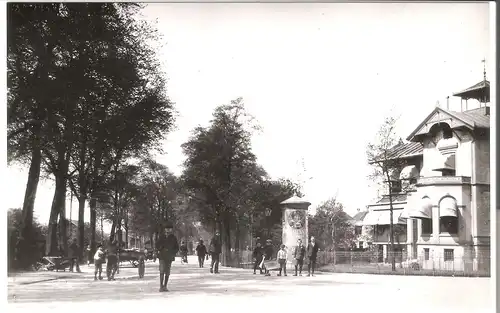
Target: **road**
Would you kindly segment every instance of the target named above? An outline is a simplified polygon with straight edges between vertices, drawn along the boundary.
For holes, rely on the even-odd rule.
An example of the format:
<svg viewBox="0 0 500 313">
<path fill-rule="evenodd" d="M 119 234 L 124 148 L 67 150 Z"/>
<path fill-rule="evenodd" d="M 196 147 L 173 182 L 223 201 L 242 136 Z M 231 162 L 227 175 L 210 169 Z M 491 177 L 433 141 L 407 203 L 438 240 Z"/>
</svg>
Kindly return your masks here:
<svg viewBox="0 0 500 313">
<path fill-rule="evenodd" d="M 491 282 L 490 278 L 437 277 L 368 275 L 360 274 L 319 274 L 314 277 L 285 277 L 253 275 L 249 270 L 222 268 L 219 275 L 210 274 L 207 268 L 200 269 L 195 264 L 195 259 L 190 257 L 190 264 L 181 265 L 179 260 L 174 261 L 169 287 L 170 293 L 158 293 L 159 288 L 157 264 L 147 263 L 145 279 L 139 280 L 136 269 L 123 268 L 115 281 L 93 281 L 91 269 L 83 268 L 86 273 L 78 274 L 59 273 L 50 281 L 36 282 L 8 281 L 8 312 L 14 312 L 19 310 L 40 309 L 69 309 L 73 312 L 97 312 L 113 310 L 155 310 L 164 307 L 209 312 L 232 310 L 255 312 L 265 311 L 292 312 L 322 307 L 325 313 L 343 308 L 353 311 L 386 312 L 492 312 Z"/>
</svg>

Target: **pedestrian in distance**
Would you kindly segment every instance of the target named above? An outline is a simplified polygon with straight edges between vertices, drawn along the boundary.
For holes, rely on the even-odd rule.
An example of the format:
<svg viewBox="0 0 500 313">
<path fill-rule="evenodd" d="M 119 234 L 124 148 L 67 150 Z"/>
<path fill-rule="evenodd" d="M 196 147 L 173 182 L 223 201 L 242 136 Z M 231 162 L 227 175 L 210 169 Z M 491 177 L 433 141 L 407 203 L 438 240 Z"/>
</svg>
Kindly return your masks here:
<svg viewBox="0 0 500 313">
<path fill-rule="evenodd" d="M 97 279 L 101 280 L 103 279 L 102 274 L 102 266 L 105 261 L 105 253 L 103 249 L 102 245 L 98 245 L 97 251 L 96 252 L 93 258 L 94 260 L 95 271 L 94 276 L 94 280 L 98 280 Z M 99 276 L 96 275 L 99 274 Z"/>
<path fill-rule="evenodd" d="M 264 264 L 265 264 L 267 260 L 268 262 L 272 260 L 274 253 L 274 246 L 273 248 L 271 239 L 268 239 L 264 248 Z M 271 276 L 268 266 L 264 265 L 265 275 L 266 276 Z"/>
<path fill-rule="evenodd" d="M 205 258 L 207 254 L 207 250 L 202 239 L 200 239 L 198 244 L 196 248 L 197 258 L 198 256 L 199 267 L 203 269 L 204 265 Z"/>
<path fill-rule="evenodd" d="M 292 276 L 297 276 L 298 272 L 301 277 L 302 273 L 303 263 L 306 251 L 301 239 L 298 239 L 297 244 L 294 251 L 295 272 L 296 273 Z"/>
<path fill-rule="evenodd" d="M 179 250 L 179 245 L 177 239 L 173 233 L 173 225 L 167 222 L 164 226 L 164 232 L 160 236 L 156 244 L 156 248 L 159 261 L 160 283 L 160 292 L 168 292 L 167 286 L 170 274 L 172 262 L 175 260 L 175 257 Z"/>
<path fill-rule="evenodd" d="M 309 263 L 308 264 L 308 276 L 314 276 L 314 273 L 316 264 L 317 256 L 319 248 L 317 243 L 315 242 L 315 238 L 311 236 L 310 242 L 307 249 L 307 255 Z"/>
<path fill-rule="evenodd" d="M 219 231 L 216 231 L 215 235 L 212 239 L 209 246 L 209 251 L 211 258 L 211 262 L 210 273 L 220 274 L 219 273 L 219 265 L 220 255 L 222 251 L 221 244 L 220 235 Z"/>
<path fill-rule="evenodd" d="M 263 250 L 261 246 L 260 242 L 257 242 L 256 246 L 253 251 L 253 258 L 254 262 L 253 273 L 255 276 L 257 268 L 259 268 L 260 272 L 260 274 L 263 274 L 262 268 L 259 265 L 261 264 L 263 256 Z"/>
<path fill-rule="evenodd" d="M 139 277 L 140 279 L 144 278 L 145 270 L 145 255 L 141 255 L 139 258 L 138 263 L 139 261 L 138 267 L 138 271 Z"/>
<path fill-rule="evenodd" d="M 285 245 L 283 243 L 280 247 L 280 250 L 279 250 L 277 255 L 278 263 L 280 267 L 278 276 L 282 276 L 282 270 L 285 277 L 286 275 L 287 277 L 286 269 L 287 253 L 285 249 Z"/>
<path fill-rule="evenodd" d="M 114 277 L 118 269 L 118 244 L 116 240 L 114 240 L 109 243 L 107 251 L 107 257 L 106 272 L 108 281 L 114 281 L 115 279 Z"/>
<path fill-rule="evenodd" d="M 73 272 L 75 268 L 77 273 L 81 273 L 81 271 L 79 265 L 79 255 L 80 253 L 78 244 L 76 239 L 74 239 L 69 247 L 70 269 L 70 272 Z"/>
<path fill-rule="evenodd" d="M 86 249 L 87 255 L 87 259 L 88 267 L 90 267 L 90 265 L 93 261 L 93 255 L 91 250 L 91 246 L 89 245 L 88 244 Z"/>
<path fill-rule="evenodd" d="M 181 260 L 181 264 L 187 264 L 188 262 L 187 255 L 188 257 L 188 248 L 186 243 L 184 242 L 186 241 L 182 241 L 180 247 Z"/>
</svg>

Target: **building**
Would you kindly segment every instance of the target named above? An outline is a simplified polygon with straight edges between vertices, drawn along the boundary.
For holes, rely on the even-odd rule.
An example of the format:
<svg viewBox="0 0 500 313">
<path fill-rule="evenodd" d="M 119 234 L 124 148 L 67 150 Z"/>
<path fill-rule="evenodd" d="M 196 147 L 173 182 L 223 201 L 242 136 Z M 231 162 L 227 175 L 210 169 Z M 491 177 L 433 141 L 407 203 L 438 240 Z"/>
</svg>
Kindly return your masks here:
<svg viewBox="0 0 500 313">
<path fill-rule="evenodd" d="M 490 133 L 489 82 L 485 79 L 481 82 L 459 93 L 453 94 L 462 98 L 461 111 L 457 111 L 436 107 L 407 138 L 410 143 L 401 143 L 392 149 L 391 153 L 398 159 L 406 159 L 405 165 L 399 173 L 399 182 L 391 192 L 393 199 L 394 215 L 393 224 L 406 228 L 406 235 L 400 238 L 399 242 L 406 242 L 404 257 L 418 262 L 423 269 L 441 268 L 458 271 L 489 270 L 490 242 Z M 383 246 L 385 256 L 387 246 L 386 239 L 387 230 L 377 232 L 377 228 L 385 229 L 390 220 L 387 216 L 387 195 L 369 207 L 369 212 L 363 221 L 363 225 L 375 227 L 373 242 Z M 476 99 L 479 103 L 479 108 L 469 109 L 468 99 Z M 465 111 L 463 104 L 465 99 Z"/>
</svg>

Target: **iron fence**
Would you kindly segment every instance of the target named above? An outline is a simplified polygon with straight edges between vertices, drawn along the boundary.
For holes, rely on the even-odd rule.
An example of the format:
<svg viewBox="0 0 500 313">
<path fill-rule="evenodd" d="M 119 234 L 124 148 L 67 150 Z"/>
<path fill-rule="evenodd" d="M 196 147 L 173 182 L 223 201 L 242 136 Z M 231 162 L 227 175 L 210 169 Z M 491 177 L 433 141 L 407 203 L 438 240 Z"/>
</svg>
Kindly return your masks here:
<svg viewBox="0 0 500 313">
<path fill-rule="evenodd" d="M 491 273 L 490 270 L 490 255 L 484 253 L 476 258 L 468 257 L 432 256 L 424 256 L 412 259 L 409 259 L 405 253 L 400 252 L 396 252 L 392 254 L 369 251 L 319 251 L 316 263 L 317 271 L 326 272 L 401 275 L 447 276 L 484 277 L 489 277 Z M 230 258 L 223 265 L 242 268 L 253 269 L 254 261 L 251 251 L 242 251 L 238 252 L 233 252 Z M 287 262 L 287 271 L 293 271 L 295 266 L 292 262 Z M 395 270 L 392 270 L 391 257 L 394 254 L 395 264 Z M 304 260 L 304 264 L 303 271 L 307 271 L 308 265 L 308 260 Z"/>
</svg>

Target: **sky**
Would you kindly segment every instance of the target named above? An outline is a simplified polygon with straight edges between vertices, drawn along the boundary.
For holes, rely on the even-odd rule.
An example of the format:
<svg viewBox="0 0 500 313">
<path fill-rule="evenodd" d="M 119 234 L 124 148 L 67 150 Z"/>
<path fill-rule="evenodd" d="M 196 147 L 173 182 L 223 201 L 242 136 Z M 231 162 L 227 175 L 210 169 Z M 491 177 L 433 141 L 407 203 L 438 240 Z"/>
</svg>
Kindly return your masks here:
<svg viewBox="0 0 500 313">
<path fill-rule="evenodd" d="M 487 3 L 392 3 L 380 4 L 370 3 L 232 4 L 228 3 L 208 4 L 182 4 L 150 3 L 142 12 L 142 18 L 154 22 L 162 36 L 157 52 L 168 78 L 167 90 L 179 113 L 176 130 L 168 135 L 164 147 L 166 154 L 157 156 L 157 161 L 166 165 L 176 174 L 182 173 L 183 154 L 180 145 L 187 140 L 192 129 L 198 125 L 207 125 L 215 108 L 239 97 L 243 98 L 247 109 L 256 119 L 263 130 L 253 136 L 252 146 L 259 162 L 273 178 L 284 177 L 303 180 L 305 196 L 314 207 L 334 196 L 343 203 L 348 214 L 355 214 L 358 208 L 363 209 L 377 197 L 376 189 L 367 179 L 370 169 L 366 159 L 366 148 L 387 115 L 400 115 L 397 132 L 404 140 L 435 107 L 437 102 L 446 109 L 446 97 L 480 81 L 483 77 L 482 58 L 486 59 L 488 77 L 492 77 L 493 60 L 489 27 L 489 9 Z M 8 182 L 5 196 L 8 208 L 22 207 L 28 171 L 13 165 L 7 168 Z M 54 189 L 53 182 L 45 181 L 39 185 L 34 214 L 43 224 L 48 222 Z M 460 99 L 450 97 L 450 110 L 460 110 Z M 72 206 L 72 218 L 77 219 L 77 201 Z M 67 217 L 71 206 L 68 198 Z"/>
</svg>

